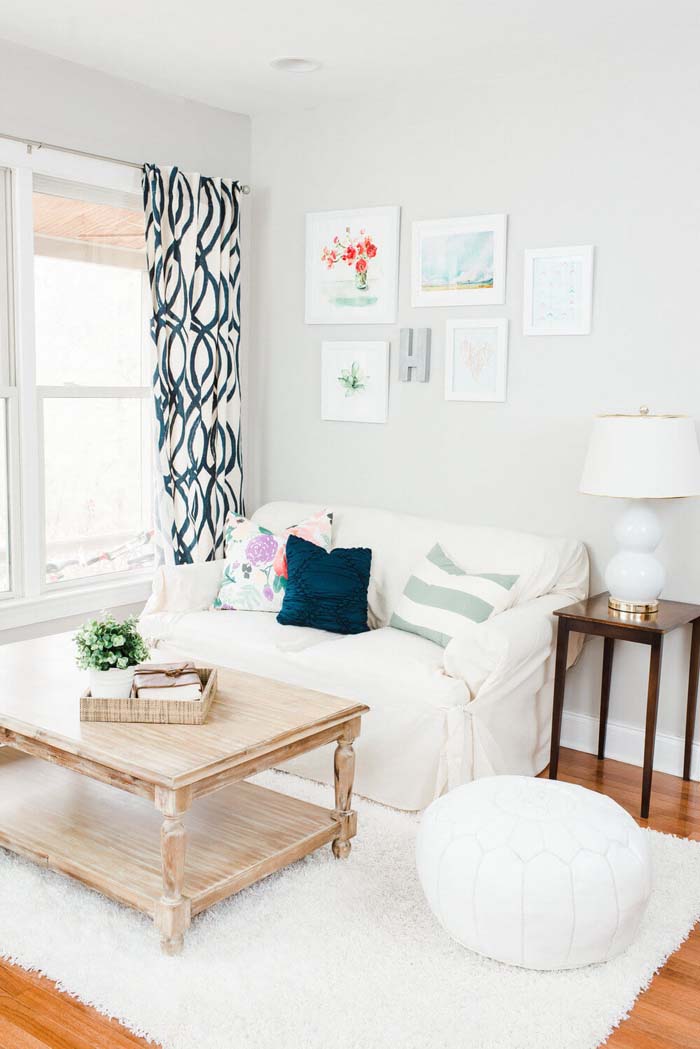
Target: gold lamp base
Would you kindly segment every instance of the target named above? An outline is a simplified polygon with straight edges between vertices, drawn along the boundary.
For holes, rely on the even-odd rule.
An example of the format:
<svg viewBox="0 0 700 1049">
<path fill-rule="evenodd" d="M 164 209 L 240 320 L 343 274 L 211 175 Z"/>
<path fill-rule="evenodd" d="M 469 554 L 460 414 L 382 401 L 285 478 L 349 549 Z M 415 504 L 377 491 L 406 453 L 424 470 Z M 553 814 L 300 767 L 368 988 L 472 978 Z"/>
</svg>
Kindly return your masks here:
<svg viewBox="0 0 700 1049">
<path fill-rule="evenodd" d="M 650 602 L 633 602 L 620 600 L 610 596 L 609 599 L 609 608 L 615 611 L 641 616 L 651 616 L 658 612 L 659 606 L 659 601 L 657 600 Z"/>
</svg>

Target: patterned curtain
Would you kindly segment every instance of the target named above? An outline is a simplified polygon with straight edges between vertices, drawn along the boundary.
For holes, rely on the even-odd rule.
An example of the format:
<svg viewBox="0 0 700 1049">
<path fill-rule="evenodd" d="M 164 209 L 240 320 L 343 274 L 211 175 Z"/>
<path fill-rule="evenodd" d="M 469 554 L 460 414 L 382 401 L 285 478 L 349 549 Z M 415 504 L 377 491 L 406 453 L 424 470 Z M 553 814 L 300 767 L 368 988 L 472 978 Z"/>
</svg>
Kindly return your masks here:
<svg viewBox="0 0 700 1049">
<path fill-rule="evenodd" d="M 209 560 L 223 555 L 223 530 L 227 511 L 244 512 L 242 492 L 243 479 L 240 438 L 241 399 L 239 366 L 240 302 L 239 183 L 228 180 L 183 173 L 176 167 L 162 169 L 146 163 L 143 173 L 146 246 L 153 313 L 151 327 L 157 357 L 153 380 L 156 419 L 158 496 L 155 511 L 160 560 L 176 564 Z"/>
</svg>

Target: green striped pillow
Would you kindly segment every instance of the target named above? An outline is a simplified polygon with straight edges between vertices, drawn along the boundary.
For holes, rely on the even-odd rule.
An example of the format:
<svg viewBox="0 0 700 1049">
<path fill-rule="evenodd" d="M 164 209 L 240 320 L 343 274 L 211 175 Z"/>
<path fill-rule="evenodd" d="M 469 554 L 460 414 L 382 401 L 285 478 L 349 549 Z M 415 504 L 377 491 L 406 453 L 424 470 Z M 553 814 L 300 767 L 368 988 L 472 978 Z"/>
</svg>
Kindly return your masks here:
<svg viewBox="0 0 700 1049">
<path fill-rule="evenodd" d="M 438 542 L 409 579 L 390 621 L 392 627 L 420 635 L 444 647 L 469 625 L 481 623 L 510 605 L 510 591 L 518 579 L 518 575 L 490 573 L 468 574 L 447 555 Z"/>
</svg>

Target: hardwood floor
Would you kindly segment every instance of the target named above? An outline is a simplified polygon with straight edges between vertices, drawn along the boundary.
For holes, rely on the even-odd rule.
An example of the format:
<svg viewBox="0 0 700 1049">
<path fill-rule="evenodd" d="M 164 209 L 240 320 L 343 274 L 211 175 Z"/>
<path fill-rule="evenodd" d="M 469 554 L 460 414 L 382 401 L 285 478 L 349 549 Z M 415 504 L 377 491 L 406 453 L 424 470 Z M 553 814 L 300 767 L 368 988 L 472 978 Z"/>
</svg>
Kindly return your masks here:
<svg viewBox="0 0 700 1049">
<path fill-rule="evenodd" d="M 0 961 L 0 1049 L 156 1049 L 153 1045 L 133 1036 L 116 1023 L 58 991 L 49 980 Z M 688 940 L 668 962 L 636 1004 L 631 1016 L 614 1034 L 607 1044 L 608 1049 L 697 1049 L 700 1044 L 700 925 Z M 559 767 L 559 778 L 607 793 L 638 818 L 641 793 L 641 769 L 610 760 L 599 762 L 594 756 L 562 749 Z M 638 821 L 658 830 L 700 840 L 700 783 L 684 783 L 676 777 L 655 773 L 649 821 Z"/>
</svg>

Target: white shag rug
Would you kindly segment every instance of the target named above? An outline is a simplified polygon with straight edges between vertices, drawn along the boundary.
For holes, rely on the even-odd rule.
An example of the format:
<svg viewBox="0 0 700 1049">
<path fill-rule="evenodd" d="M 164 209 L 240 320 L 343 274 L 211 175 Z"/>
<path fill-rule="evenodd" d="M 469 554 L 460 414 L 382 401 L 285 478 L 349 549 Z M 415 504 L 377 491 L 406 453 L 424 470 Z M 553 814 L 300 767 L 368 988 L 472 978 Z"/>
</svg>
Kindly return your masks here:
<svg viewBox="0 0 700 1049">
<path fill-rule="evenodd" d="M 66 991 L 168 1049 L 468 1049 L 596 1049 L 627 1014 L 641 991 L 700 918 L 700 844 L 650 831 L 655 888 L 639 936 L 627 953 L 605 965 L 564 972 L 542 973 L 508 967 L 477 956 L 451 941 L 426 906 L 415 872 L 414 851 L 417 817 L 358 800 L 359 833 L 347 862 L 333 860 L 329 846 L 196 917 L 181 955 L 171 959 L 160 954 L 157 935 L 149 920 L 77 884 L 0 849 L 0 955 L 24 967 L 42 971 Z M 266 772 L 255 781 L 331 807 L 331 790 L 282 773 Z"/>
</svg>

